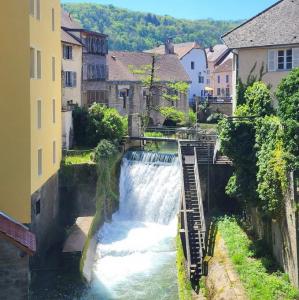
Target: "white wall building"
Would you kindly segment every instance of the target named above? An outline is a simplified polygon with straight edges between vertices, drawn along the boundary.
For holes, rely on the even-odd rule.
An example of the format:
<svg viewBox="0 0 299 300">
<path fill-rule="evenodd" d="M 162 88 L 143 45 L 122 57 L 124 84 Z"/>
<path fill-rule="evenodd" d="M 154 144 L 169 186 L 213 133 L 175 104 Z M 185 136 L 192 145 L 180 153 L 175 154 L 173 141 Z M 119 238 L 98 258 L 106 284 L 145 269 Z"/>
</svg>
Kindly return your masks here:
<svg viewBox="0 0 299 300">
<path fill-rule="evenodd" d="M 147 52 L 161 54 L 176 54 L 179 58 L 184 67 L 185 71 L 189 76 L 192 82 L 190 86 L 189 93 L 189 102 L 193 102 L 192 101 L 195 96 L 199 97 L 204 96 L 206 84 L 207 72 L 208 65 L 207 64 L 207 58 L 206 54 L 205 49 L 201 48 L 198 44 L 194 42 L 190 42 L 178 44 L 172 44 L 170 39 L 166 41 L 165 45 L 162 45 L 154 49 L 146 51 Z"/>
</svg>

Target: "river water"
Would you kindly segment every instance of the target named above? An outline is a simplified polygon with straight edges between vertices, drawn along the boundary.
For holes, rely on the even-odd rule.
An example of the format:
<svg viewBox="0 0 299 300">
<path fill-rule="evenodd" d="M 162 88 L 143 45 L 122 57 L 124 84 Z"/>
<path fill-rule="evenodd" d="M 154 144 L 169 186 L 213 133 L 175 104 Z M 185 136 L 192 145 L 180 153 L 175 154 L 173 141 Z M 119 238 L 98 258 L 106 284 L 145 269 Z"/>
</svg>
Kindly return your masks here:
<svg viewBox="0 0 299 300">
<path fill-rule="evenodd" d="M 105 223 L 97 235 L 98 243 L 96 253 L 96 258 L 93 268 L 93 279 L 90 285 L 86 285 L 80 280 L 80 275 L 74 268 L 78 263 L 79 257 L 74 257 L 74 262 L 59 255 L 53 257 L 55 263 L 49 262 L 53 269 L 37 271 L 33 273 L 30 299 L 57 300 L 144 300 L 178 300 L 175 239 L 177 231 L 177 215 L 179 207 L 180 179 L 180 170 L 177 157 L 172 154 L 155 153 L 138 151 L 127 153 L 122 162 L 119 186 L 120 190 L 119 209 L 113 216 L 111 223 Z"/>
<path fill-rule="evenodd" d="M 123 160 L 121 169 L 120 182 L 120 204 L 119 211 L 113 215 L 112 223 L 106 223 L 98 233 L 98 242 L 96 257 L 96 261 L 94 266 L 92 287 L 90 293 L 96 299 L 144 300 L 165 299 L 173 300 L 178 299 L 177 284 L 175 240 L 177 229 L 177 221 L 176 216 L 179 208 L 180 178 L 180 171 L 177 159 L 175 155 L 140 152 L 129 152 Z"/>
</svg>

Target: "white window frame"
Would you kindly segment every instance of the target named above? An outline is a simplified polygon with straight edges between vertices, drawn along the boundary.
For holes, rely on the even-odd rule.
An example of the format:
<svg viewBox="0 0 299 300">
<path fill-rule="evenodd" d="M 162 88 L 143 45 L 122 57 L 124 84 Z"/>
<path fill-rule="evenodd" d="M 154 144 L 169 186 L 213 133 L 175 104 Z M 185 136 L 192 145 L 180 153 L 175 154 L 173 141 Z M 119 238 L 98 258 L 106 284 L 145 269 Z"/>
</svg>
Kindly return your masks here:
<svg viewBox="0 0 299 300">
<path fill-rule="evenodd" d="M 286 47 L 288 48 L 269 49 L 268 52 L 268 72 L 280 72 L 289 71 L 297 67 L 299 67 L 299 47 L 292 48 L 290 47 Z M 278 55 L 279 51 L 284 51 L 284 68 L 279 70 L 278 65 Z M 287 62 L 287 58 L 286 54 L 287 50 L 292 50 L 292 68 L 290 69 L 286 68 Z"/>
</svg>

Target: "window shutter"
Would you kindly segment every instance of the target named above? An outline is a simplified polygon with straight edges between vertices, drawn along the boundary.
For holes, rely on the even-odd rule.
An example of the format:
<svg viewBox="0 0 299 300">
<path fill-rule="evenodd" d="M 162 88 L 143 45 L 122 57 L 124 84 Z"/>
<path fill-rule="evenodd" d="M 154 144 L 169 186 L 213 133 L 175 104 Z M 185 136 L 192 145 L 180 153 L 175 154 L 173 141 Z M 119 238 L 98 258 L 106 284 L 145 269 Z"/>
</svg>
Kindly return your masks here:
<svg viewBox="0 0 299 300">
<path fill-rule="evenodd" d="M 72 59 L 73 59 L 73 53 L 72 52 L 73 48 L 71 45 L 69 48 L 70 53 L 69 58 Z"/>
<path fill-rule="evenodd" d="M 299 48 L 294 48 L 292 49 L 293 51 L 293 68 L 299 67 Z"/>
<path fill-rule="evenodd" d="M 276 63 L 277 51 L 275 50 L 269 50 L 268 53 L 268 72 L 272 72 L 276 71 Z"/>
<path fill-rule="evenodd" d="M 76 87 L 77 85 L 77 76 L 76 72 L 73 72 L 73 87 Z"/>
</svg>

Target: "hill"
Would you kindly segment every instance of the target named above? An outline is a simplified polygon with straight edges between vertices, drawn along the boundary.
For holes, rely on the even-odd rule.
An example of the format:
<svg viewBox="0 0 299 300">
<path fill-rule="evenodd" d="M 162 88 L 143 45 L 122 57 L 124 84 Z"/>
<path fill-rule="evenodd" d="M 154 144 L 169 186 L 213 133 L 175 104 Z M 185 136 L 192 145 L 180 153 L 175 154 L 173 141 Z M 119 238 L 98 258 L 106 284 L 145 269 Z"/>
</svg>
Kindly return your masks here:
<svg viewBox="0 0 299 300">
<path fill-rule="evenodd" d="M 173 37 L 176 43 L 192 41 L 197 41 L 202 45 L 206 47 L 220 42 L 220 36 L 231 29 L 240 24 L 241 21 L 216 21 L 211 19 L 201 20 L 193 20 L 178 19 L 168 16 L 159 16 L 154 14 L 148 13 L 135 12 L 124 9 L 117 8 L 111 5 L 89 4 L 88 3 L 76 4 L 69 3 L 62 5 L 65 10 L 71 13 L 72 16 L 80 22 L 85 29 L 102 32 L 109 35 L 109 46 L 111 50 L 141 51 L 146 49 L 150 49 L 157 46 L 157 44 L 163 44 L 167 37 Z"/>
</svg>

